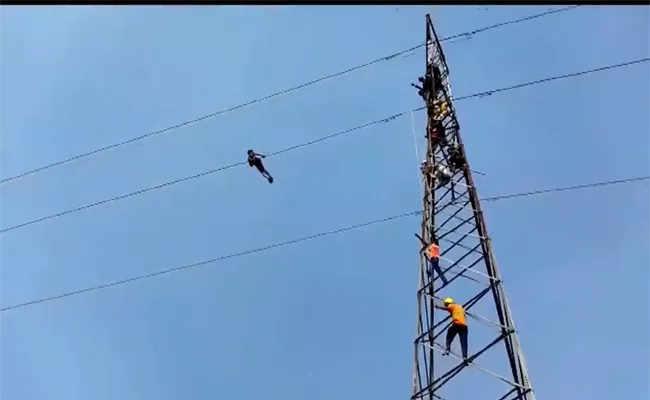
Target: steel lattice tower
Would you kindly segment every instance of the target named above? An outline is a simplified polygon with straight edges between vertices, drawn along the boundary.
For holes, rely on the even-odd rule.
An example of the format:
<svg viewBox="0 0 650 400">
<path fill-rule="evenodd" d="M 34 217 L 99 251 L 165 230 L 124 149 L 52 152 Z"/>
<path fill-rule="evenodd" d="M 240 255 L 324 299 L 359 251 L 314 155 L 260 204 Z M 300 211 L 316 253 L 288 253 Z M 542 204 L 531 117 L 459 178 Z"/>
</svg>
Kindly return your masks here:
<svg viewBox="0 0 650 400">
<path fill-rule="evenodd" d="M 414 361 L 414 379 L 411 399 L 442 400 L 535 400 L 512 318 L 497 268 L 486 226 L 459 131 L 459 126 L 453 104 L 448 77 L 449 71 L 443 52 L 429 15 L 426 15 L 426 72 L 430 78 L 423 79 L 423 86 L 428 93 L 423 96 L 427 107 L 427 167 L 423 167 L 424 193 L 421 238 L 423 249 L 437 239 L 440 251 L 439 265 L 447 284 L 437 271 L 432 270 L 423 250 L 421 257 L 418 297 L 418 315 Z M 448 312 L 432 307 L 445 297 L 451 297 L 468 312 L 469 340 L 469 356 L 466 364 L 460 356 L 458 336 L 454 341 L 450 355 L 443 356 L 445 336 L 450 320 Z M 441 166 L 448 167 L 451 178 L 447 183 L 435 177 L 434 171 Z M 464 161 L 453 167 L 454 148 Z"/>
</svg>

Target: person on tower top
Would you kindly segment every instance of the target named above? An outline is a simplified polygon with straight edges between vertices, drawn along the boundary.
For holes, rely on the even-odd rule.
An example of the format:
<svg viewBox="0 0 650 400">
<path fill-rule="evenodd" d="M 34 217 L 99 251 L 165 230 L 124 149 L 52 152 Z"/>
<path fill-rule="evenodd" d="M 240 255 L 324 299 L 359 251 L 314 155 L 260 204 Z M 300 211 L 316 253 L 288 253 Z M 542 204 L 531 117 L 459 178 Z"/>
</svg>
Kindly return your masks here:
<svg viewBox="0 0 650 400">
<path fill-rule="evenodd" d="M 429 188 L 433 188 L 435 180 L 434 171 L 433 166 L 429 165 L 426 159 L 421 162 L 421 171 L 425 178 L 426 186 Z"/>
<path fill-rule="evenodd" d="M 444 355 L 448 355 L 450 351 L 452 343 L 456 335 L 458 335 L 460 340 L 462 354 L 463 360 L 468 361 L 468 328 L 467 324 L 466 313 L 463 307 L 455 303 L 453 299 L 448 297 L 444 299 L 443 306 L 435 305 L 436 308 L 448 311 L 452 319 L 452 323 L 446 334 L 446 343 Z"/>
<path fill-rule="evenodd" d="M 250 167 L 255 166 L 262 175 L 264 177 L 270 182 L 268 183 L 273 183 L 274 179 L 270 174 L 265 168 L 263 164 L 262 160 L 266 156 L 259 154 L 255 153 L 252 149 L 247 151 L 248 157 L 248 163 Z"/>
<path fill-rule="evenodd" d="M 453 175 L 451 171 L 448 167 L 441 164 L 437 164 L 435 168 L 435 176 L 438 187 L 444 186 L 450 182 Z"/>
<path fill-rule="evenodd" d="M 465 160 L 461 152 L 461 151 L 460 147 L 456 146 L 451 149 L 449 157 L 450 162 L 454 169 L 459 170 L 464 168 L 465 166 Z"/>
<path fill-rule="evenodd" d="M 437 94 L 438 91 L 442 89 L 442 79 L 441 73 L 437 65 L 434 65 L 431 70 L 432 70 L 433 78 L 433 83 Z"/>
<path fill-rule="evenodd" d="M 418 77 L 418 80 L 421 85 L 422 86 L 412 83 L 411 84 L 414 88 L 418 89 L 418 95 L 420 95 L 427 104 L 429 101 L 429 96 L 431 88 L 431 82 L 430 75 L 426 74 L 425 77 Z"/>
<path fill-rule="evenodd" d="M 424 174 L 432 174 L 433 172 L 433 167 L 429 165 L 428 161 L 427 160 L 423 160 L 420 165 L 421 171 Z"/>
<path fill-rule="evenodd" d="M 418 94 L 424 98 L 428 104 L 427 94 L 431 93 L 432 84 L 433 82 L 434 98 L 442 87 L 441 73 L 438 67 L 434 65 L 431 69 L 428 70 L 424 77 L 419 77 L 418 80 L 422 87 L 415 84 L 410 84 L 419 90 Z"/>
<path fill-rule="evenodd" d="M 427 71 L 424 77 L 418 77 L 418 81 L 420 85 L 412 83 L 411 84 L 414 88 L 418 89 L 418 93 L 423 99 L 428 106 L 431 102 L 435 99 L 439 92 L 442 88 L 442 77 L 440 71 L 438 67 L 434 65 L 432 68 Z M 432 85 L 433 87 L 433 93 L 432 90 Z"/>
<path fill-rule="evenodd" d="M 448 115 L 450 110 L 448 104 L 446 100 L 436 100 L 433 102 L 434 110 L 434 119 L 441 121 L 445 119 Z"/>
<path fill-rule="evenodd" d="M 435 120 L 434 118 L 433 122 L 431 142 L 432 147 L 434 148 L 440 144 L 444 144 L 447 142 L 446 135 L 446 131 L 444 126 L 441 120 Z"/>
</svg>

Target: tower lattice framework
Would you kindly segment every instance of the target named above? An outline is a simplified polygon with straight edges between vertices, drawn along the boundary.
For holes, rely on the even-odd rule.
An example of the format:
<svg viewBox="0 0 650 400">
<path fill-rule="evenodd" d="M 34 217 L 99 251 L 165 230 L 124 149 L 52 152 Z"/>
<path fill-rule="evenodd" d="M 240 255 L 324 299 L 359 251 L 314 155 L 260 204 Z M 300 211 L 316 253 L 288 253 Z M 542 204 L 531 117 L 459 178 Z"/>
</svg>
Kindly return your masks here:
<svg viewBox="0 0 650 400">
<path fill-rule="evenodd" d="M 422 250 L 418 294 L 418 318 L 415 342 L 413 389 L 411 399 L 442 400 L 535 400 L 515 328 L 495 260 L 483 215 L 461 137 L 450 90 L 448 66 L 430 17 L 426 15 L 426 73 L 423 85 L 425 102 L 427 106 L 427 163 L 423 168 L 424 191 L 422 229 L 420 235 L 423 250 L 432 243 L 439 243 L 439 270 L 432 269 L 426 252 Z M 469 331 L 469 352 L 467 361 L 462 359 L 458 336 L 454 341 L 449 355 L 443 355 L 447 328 L 452 324 L 448 312 L 433 307 L 446 297 L 451 297 L 467 311 Z M 448 182 L 438 178 L 433 171 L 446 166 Z M 455 168 L 453 159 L 461 160 Z M 453 158 L 454 151 L 461 156 Z"/>
</svg>

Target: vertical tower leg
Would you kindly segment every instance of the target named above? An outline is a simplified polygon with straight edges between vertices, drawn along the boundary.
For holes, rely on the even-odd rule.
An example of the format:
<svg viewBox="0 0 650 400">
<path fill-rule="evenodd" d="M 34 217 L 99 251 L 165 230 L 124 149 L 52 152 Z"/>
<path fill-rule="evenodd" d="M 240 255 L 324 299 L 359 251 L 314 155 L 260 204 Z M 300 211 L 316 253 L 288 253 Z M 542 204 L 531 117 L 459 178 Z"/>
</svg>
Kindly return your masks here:
<svg viewBox="0 0 650 400">
<path fill-rule="evenodd" d="M 491 244 L 467 159 L 451 95 L 448 67 L 440 44 L 429 15 L 426 15 L 426 70 L 421 93 L 427 105 L 427 156 L 423 171 L 424 187 L 422 228 L 419 236 L 424 247 L 437 242 L 439 251 L 439 270 L 431 268 L 429 255 L 422 251 L 419 279 L 417 332 L 414 344 L 414 377 L 411 399 L 448 400 L 473 398 L 479 400 L 535 400 L 522 353 L 492 250 Z M 444 357 L 445 333 L 450 324 L 449 313 L 433 308 L 445 297 L 451 297 L 467 311 L 470 348 L 467 361 L 462 359 L 458 343 L 454 343 L 450 354 Z"/>
</svg>

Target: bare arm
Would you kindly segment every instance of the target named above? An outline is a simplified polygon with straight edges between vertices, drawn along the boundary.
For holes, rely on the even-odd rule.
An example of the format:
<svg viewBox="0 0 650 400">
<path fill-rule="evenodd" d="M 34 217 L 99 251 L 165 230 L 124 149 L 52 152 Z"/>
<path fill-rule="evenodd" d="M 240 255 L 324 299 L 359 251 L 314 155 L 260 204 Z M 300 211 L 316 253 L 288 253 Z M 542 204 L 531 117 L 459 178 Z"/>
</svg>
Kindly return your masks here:
<svg viewBox="0 0 650 400">
<path fill-rule="evenodd" d="M 442 300 L 436 297 L 434 297 L 434 302 L 433 307 L 441 310 L 448 311 L 447 307 L 446 306 L 442 301 Z"/>
</svg>

